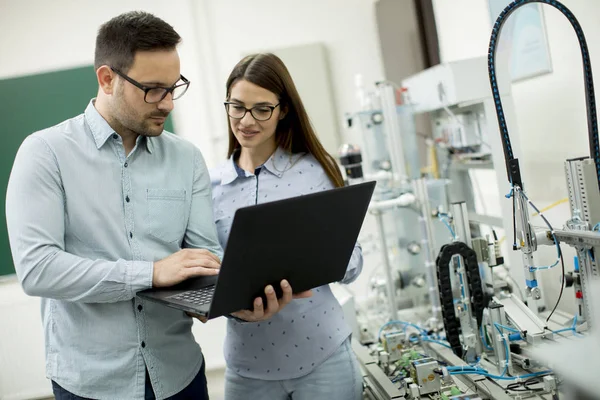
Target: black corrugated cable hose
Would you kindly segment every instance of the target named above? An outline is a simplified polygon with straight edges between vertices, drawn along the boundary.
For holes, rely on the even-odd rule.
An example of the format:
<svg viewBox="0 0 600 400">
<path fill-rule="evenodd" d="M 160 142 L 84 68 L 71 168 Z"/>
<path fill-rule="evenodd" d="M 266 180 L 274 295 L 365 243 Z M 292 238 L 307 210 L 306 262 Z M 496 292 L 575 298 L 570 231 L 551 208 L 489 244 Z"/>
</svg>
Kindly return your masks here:
<svg viewBox="0 0 600 400">
<path fill-rule="evenodd" d="M 472 309 L 477 321 L 477 328 L 481 327 L 484 307 L 484 296 L 476 253 L 463 242 L 453 242 L 442 247 L 436 261 L 436 266 L 438 277 L 438 286 L 439 290 L 442 315 L 446 334 L 446 338 L 455 354 L 459 357 L 463 357 L 462 345 L 460 341 L 460 324 L 455 313 L 454 300 L 452 292 L 450 264 L 454 256 L 460 255 L 465 265 L 466 278 L 470 296 L 470 302 Z"/>
</svg>

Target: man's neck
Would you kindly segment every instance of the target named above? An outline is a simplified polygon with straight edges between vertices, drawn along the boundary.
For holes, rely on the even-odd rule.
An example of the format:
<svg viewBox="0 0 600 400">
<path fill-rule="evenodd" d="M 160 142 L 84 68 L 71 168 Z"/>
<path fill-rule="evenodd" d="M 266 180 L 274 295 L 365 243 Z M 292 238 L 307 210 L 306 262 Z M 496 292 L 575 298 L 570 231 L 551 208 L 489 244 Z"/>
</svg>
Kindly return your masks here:
<svg viewBox="0 0 600 400">
<path fill-rule="evenodd" d="M 106 104 L 101 101 L 95 100 L 94 105 L 99 114 L 106 120 L 109 125 L 115 132 L 121 136 L 126 155 L 129 155 L 135 146 L 138 134 L 126 128 L 115 120 L 116 119 L 111 118 L 111 114 Z"/>
</svg>

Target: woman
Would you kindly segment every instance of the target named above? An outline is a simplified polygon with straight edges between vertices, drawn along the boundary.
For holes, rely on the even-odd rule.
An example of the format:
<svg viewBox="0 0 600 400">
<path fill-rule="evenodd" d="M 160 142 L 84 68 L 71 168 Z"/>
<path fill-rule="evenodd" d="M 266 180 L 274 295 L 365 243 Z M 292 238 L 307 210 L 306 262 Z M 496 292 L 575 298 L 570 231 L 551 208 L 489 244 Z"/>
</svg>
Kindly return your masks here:
<svg viewBox="0 0 600 400">
<path fill-rule="evenodd" d="M 334 160 L 318 141 L 289 72 L 281 60 L 273 54 L 259 54 L 244 58 L 235 66 L 227 81 L 227 99 L 225 105 L 229 121 L 229 140 L 228 161 L 212 172 L 214 208 L 220 243 L 225 248 L 234 213 L 237 208 L 343 186 L 342 176 Z M 342 309 L 327 285 L 312 290 L 312 297 L 294 299 L 277 313 L 268 315 L 269 319 L 259 318 L 251 311 L 237 312 L 228 322 L 225 352 L 227 367 L 225 378 L 225 396 L 227 400 L 267 399 L 271 400 L 314 400 L 318 399 L 349 400 L 362 398 L 362 379 L 356 358 L 350 347 L 351 330 L 344 320 Z M 357 243 L 342 283 L 352 282 L 362 270 L 362 252 Z"/>
</svg>

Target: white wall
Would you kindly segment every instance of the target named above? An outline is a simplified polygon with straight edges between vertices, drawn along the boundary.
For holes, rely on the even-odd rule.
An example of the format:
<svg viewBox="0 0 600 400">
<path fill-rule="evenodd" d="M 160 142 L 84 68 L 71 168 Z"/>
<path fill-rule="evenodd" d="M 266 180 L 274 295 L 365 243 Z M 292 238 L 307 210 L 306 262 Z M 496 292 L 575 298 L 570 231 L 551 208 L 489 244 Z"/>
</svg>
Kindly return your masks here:
<svg viewBox="0 0 600 400">
<path fill-rule="evenodd" d="M 552 73 L 515 83 L 511 89 L 517 114 L 516 125 L 520 137 L 511 137 L 512 141 L 519 140 L 525 162 L 521 167 L 526 191 L 533 202 L 542 207 L 567 196 L 563 165 L 564 160 L 568 158 L 589 155 L 583 85 L 581 55 L 576 36 L 568 20 L 557 10 L 549 6 L 544 6 L 543 11 L 545 19 L 553 69 Z M 439 37 L 442 62 L 487 55 L 491 26 L 486 0 L 433 0 Z M 600 26 L 597 19 L 600 14 L 600 2 L 589 0 L 563 0 L 563 4 L 569 8 L 579 21 L 586 37 L 594 75 L 600 77 Z M 543 273 L 545 291 L 552 305 L 557 295 L 559 268 Z M 554 227 L 561 227 L 570 215 L 568 204 L 563 204 L 547 215 Z M 551 249 L 543 249 L 536 254 L 539 264 L 546 265 L 556 257 L 556 252 Z M 566 255 L 565 260 L 568 270 L 572 270 L 572 253 L 563 245 Z M 571 297 L 565 291 L 564 310 L 573 311 Z M 500 182 L 501 192 L 508 187 L 508 182 Z M 544 223 L 539 218 L 533 222 L 540 226 Z"/>
<path fill-rule="evenodd" d="M 44 349 L 44 343 L 40 312 L 40 299 L 26 296 L 18 285 L 11 281 L 0 282 L 0 399 L 33 398 L 46 397 L 51 393 L 50 382 L 45 378 Z"/>
<path fill-rule="evenodd" d="M 100 3 L 63 0 L 44 2 L 33 0 L 0 0 L 0 79 L 82 66 L 92 64 L 95 38 L 99 25 L 121 12 L 138 9 L 149 11 L 171 23 L 184 39 L 179 49 L 182 62 L 182 73 L 193 82 L 189 92 L 177 102 L 173 117 L 178 133 L 198 146 L 203 153 L 210 168 L 225 158 L 225 119 L 222 105 L 225 80 L 231 69 L 243 54 L 258 50 L 276 49 L 311 43 L 324 43 L 328 54 L 336 115 L 340 128 L 344 127 L 343 114 L 357 110 L 359 106 L 354 95 L 354 74 L 362 73 L 366 84 L 384 78 L 376 30 L 372 0 L 307 0 L 300 2 L 289 0 L 274 2 L 263 0 L 248 2 L 228 0 L 180 0 L 169 3 L 159 0 L 106 0 Z M 50 394 L 50 385 L 44 377 L 42 328 L 39 316 L 39 300 L 27 297 L 15 281 L 0 284 L 0 345 L 0 399 L 17 399 Z M 207 368 L 221 368 L 224 364 L 222 353 L 224 323 L 222 319 L 203 325 L 197 322 L 193 329 L 207 360 Z M 353 285 L 361 293 L 365 291 L 371 265 L 367 264 L 362 279 Z M 340 132 L 341 137 L 352 135 Z"/>
</svg>

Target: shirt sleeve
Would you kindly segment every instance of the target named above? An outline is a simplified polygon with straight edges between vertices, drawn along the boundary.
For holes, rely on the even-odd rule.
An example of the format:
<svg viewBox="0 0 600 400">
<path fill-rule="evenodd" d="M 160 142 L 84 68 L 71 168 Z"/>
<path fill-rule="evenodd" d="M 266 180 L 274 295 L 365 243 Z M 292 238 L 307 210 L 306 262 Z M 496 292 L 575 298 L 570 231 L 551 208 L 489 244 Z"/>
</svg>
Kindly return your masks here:
<svg viewBox="0 0 600 400">
<path fill-rule="evenodd" d="M 28 136 L 17 152 L 7 188 L 6 207 L 7 225 L 10 245 L 17 276 L 25 292 L 29 295 L 76 302 L 99 303 L 107 303 L 128 300 L 134 297 L 137 292 L 152 286 L 153 262 L 122 260 L 112 261 L 87 259 L 66 252 L 64 240 L 65 228 L 65 201 L 59 165 L 54 153 L 44 139 L 38 136 Z"/>
<path fill-rule="evenodd" d="M 183 247 L 207 249 L 222 259 L 223 253 L 222 249 L 219 243 L 216 227 L 214 221 L 213 205 L 211 183 L 210 175 L 203 158 L 199 150 L 195 148 L 194 167 L 194 178 L 191 203 L 191 209 L 190 216 L 184 240 Z"/>
</svg>

